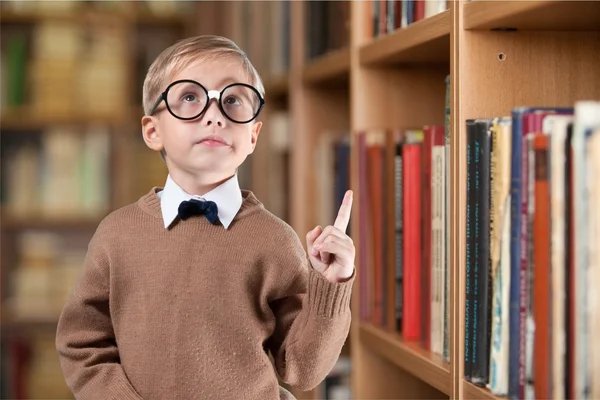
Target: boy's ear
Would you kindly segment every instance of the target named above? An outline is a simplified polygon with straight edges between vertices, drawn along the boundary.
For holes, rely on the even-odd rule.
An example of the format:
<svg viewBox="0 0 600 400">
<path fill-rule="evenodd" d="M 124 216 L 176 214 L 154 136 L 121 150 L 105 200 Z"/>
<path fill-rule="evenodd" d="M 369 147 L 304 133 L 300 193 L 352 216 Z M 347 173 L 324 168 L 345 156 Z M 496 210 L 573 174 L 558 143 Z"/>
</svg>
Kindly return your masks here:
<svg viewBox="0 0 600 400">
<path fill-rule="evenodd" d="M 147 146 L 153 150 L 159 151 L 163 150 L 164 146 L 163 146 L 158 127 L 158 121 L 155 117 L 149 116 L 144 116 L 141 121 L 142 125 L 142 135 L 145 142 Z"/>
<path fill-rule="evenodd" d="M 258 121 L 254 123 L 252 130 L 251 139 L 251 143 L 252 147 L 251 149 L 251 153 L 253 152 L 256 146 L 261 127 L 262 127 L 262 121 Z"/>
</svg>

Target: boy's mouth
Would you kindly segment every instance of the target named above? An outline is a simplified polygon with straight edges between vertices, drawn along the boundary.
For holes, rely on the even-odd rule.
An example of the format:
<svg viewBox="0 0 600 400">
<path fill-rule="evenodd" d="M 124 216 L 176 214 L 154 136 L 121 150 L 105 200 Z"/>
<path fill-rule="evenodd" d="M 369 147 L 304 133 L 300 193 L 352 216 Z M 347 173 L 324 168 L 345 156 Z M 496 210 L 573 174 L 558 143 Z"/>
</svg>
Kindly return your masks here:
<svg viewBox="0 0 600 400">
<path fill-rule="evenodd" d="M 210 135 L 201 139 L 201 140 L 197 142 L 197 144 L 206 145 L 204 146 L 213 147 L 228 146 L 228 144 L 225 140 L 218 136 L 214 135 Z"/>
</svg>

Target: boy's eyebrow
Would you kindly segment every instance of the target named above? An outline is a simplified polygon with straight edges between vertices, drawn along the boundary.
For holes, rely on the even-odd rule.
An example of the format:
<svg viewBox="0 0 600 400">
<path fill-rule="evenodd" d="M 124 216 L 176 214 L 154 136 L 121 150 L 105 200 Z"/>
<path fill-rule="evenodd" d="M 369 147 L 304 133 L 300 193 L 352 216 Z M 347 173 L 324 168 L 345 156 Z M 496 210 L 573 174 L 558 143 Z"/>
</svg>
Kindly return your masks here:
<svg viewBox="0 0 600 400">
<path fill-rule="evenodd" d="M 244 82 L 239 80 L 232 78 L 234 77 L 227 77 L 219 81 L 218 85 L 219 87 L 223 87 L 227 85 L 227 84 L 236 83 Z"/>
</svg>

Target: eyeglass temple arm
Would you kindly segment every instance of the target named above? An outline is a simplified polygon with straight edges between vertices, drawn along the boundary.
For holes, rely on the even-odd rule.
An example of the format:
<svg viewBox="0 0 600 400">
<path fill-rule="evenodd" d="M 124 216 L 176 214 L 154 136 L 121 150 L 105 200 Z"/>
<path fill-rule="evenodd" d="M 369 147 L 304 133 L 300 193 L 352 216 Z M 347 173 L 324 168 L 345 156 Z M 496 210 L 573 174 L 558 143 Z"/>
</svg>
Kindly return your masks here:
<svg viewBox="0 0 600 400">
<path fill-rule="evenodd" d="M 152 115 L 160 103 L 164 98 L 164 93 L 162 93 L 156 101 L 151 109 L 149 113 L 149 115 Z"/>
</svg>

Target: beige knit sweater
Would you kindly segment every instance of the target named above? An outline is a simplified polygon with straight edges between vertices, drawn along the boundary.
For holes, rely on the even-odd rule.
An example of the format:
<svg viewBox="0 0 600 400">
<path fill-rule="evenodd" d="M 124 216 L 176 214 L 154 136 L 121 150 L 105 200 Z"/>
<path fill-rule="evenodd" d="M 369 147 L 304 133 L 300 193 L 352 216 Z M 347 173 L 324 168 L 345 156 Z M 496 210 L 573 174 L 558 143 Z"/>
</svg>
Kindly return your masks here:
<svg viewBox="0 0 600 400">
<path fill-rule="evenodd" d="M 266 210 L 252 192 L 243 191 L 243 206 L 227 231 L 220 225 L 212 225 L 203 217 L 194 217 L 177 223 L 167 231 L 163 226 L 157 187 L 136 202 L 114 211 L 101 222 L 90 244 L 82 273 L 60 317 L 55 341 L 66 381 L 77 399 L 249 399 L 266 400 L 279 398 L 278 378 L 302 390 L 314 388 L 333 367 L 348 333 L 350 324 L 350 296 L 354 278 L 344 283 L 330 283 L 311 267 L 299 238 L 289 226 Z M 273 355 L 274 365 L 270 361 L 268 351 Z"/>
</svg>

